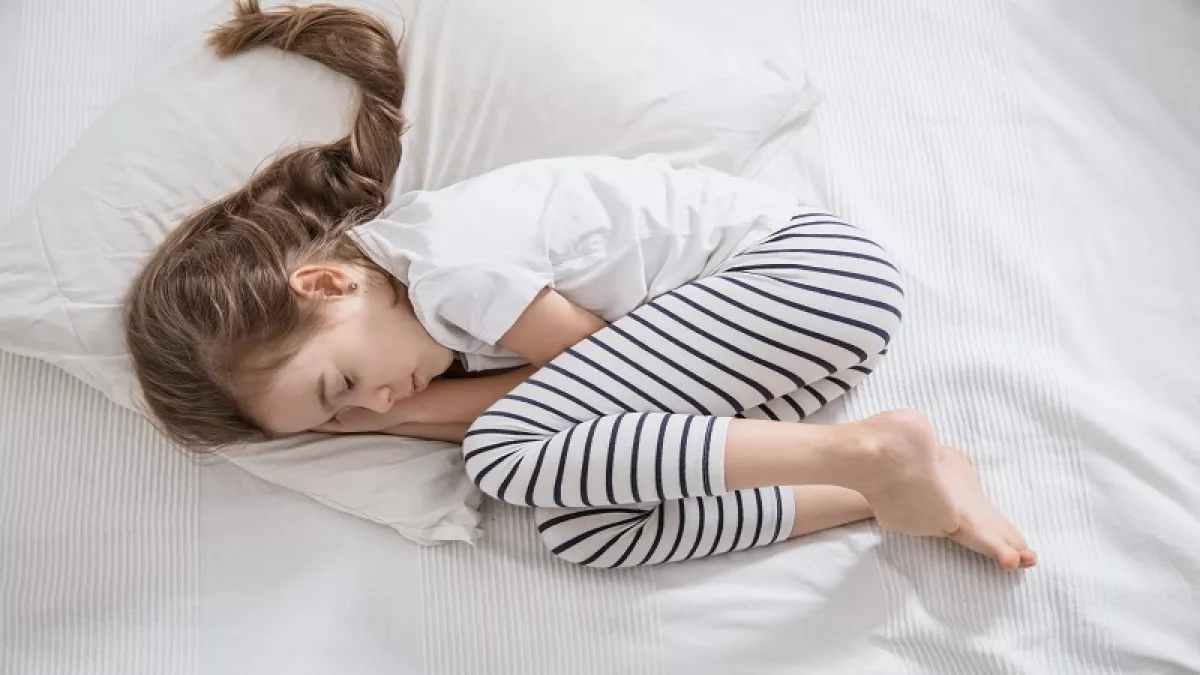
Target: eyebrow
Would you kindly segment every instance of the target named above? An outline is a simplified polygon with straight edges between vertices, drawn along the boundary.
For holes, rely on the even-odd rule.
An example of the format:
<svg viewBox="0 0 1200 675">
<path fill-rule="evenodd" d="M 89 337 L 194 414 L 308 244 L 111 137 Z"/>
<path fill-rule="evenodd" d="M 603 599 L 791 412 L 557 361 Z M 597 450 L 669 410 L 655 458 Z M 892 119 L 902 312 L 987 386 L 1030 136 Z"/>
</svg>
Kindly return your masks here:
<svg viewBox="0 0 1200 675">
<path fill-rule="evenodd" d="M 323 408 L 327 411 L 332 411 L 332 407 L 327 397 L 325 383 L 325 375 L 322 373 L 319 378 L 317 384 L 317 396 Z"/>
</svg>

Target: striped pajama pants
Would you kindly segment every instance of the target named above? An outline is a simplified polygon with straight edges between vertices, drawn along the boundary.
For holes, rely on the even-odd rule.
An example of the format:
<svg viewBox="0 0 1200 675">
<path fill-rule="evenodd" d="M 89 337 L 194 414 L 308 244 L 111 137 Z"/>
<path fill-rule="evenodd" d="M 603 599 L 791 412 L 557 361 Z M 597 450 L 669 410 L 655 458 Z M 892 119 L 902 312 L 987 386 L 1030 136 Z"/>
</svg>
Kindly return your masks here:
<svg viewBox="0 0 1200 675">
<path fill-rule="evenodd" d="M 725 262 L 715 273 L 658 297 L 564 352 L 478 418 L 464 438 L 465 469 L 485 493 L 503 501 L 535 507 L 538 532 L 552 553 L 572 562 L 601 567 L 620 567 L 677 561 L 775 543 L 789 537 L 796 507 L 789 486 L 728 492 L 724 480 L 725 435 L 731 418 L 742 417 L 797 422 L 858 384 L 877 365 L 900 321 L 903 294 L 898 271 L 881 247 L 859 230 L 827 214 L 810 212 L 795 217 L 788 226 Z"/>
</svg>

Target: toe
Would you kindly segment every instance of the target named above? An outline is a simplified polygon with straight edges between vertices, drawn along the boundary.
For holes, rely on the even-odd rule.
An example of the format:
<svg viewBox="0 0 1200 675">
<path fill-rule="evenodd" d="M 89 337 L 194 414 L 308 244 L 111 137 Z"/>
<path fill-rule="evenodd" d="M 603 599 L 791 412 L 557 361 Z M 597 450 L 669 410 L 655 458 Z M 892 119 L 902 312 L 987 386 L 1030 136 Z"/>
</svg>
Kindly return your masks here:
<svg viewBox="0 0 1200 675">
<path fill-rule="evenodd" d="M 950 537 L 960 544 L 976 552 L 994 559 L 1006 570 L 1015 570 L 1019 568 L 1021 560 L 1019 552 L 1006 542 L 1003 537 L 992 532 L 982 531 L 972 525 L 967 525 Z"/>
<path fill-rule="evenodd" d="M 1007 571 L 1013 571 L 1019 569 L 1021 564 L 1021 560 L 1020 553 L 1001 538 L 997 537 L 990 541 L 988 549 L 985 553 L 995 559 L 1002 568 Z"/>
<path fill-rule="evenodd" d="M 1003 537 L 1007 543 L 1020 552 L 1029 548 L 1026 540 L 1014 526 L 1006 520 L 1005 523 L 1006 527 L 1006 531 Z"/>
<path fill-rule="evenodd" d="M 1005 531 L 1003 537 L 1005 541 L 1018 555 L 1019 563 L 1017 568 L 1023 569 L 1030 568 L 1036 565 L 1037 561 L 1037 556 L 1035 552 L 1029 548 L 1027 541 L 1015 527 L 1005 519 L 1003 522 Z"/>
</svg>

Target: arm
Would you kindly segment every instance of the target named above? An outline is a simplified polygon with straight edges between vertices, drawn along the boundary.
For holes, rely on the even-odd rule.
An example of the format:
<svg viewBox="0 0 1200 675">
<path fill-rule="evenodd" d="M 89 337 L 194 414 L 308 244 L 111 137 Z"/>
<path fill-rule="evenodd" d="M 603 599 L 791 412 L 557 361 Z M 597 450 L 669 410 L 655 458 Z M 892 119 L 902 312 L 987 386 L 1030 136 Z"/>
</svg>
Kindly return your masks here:
<svg viewBox="0 0 1200 675">
<path fill-rule="evenodd" d="M 500 344 L 524 357 L 531 365 L 495 375 L 465 379 L 439 379 L 433 382 L 426 391 L 412 399 L 405 414 L 411 421 L 431 424 L 452 423 L 470 423 L 497 401 L 558 355 L 606 325 L 602 319 L 571 302 L 553 290 L 547 289 L 537 296 L 500 340 Z"/>
<path fill-rule="evenodd" d="M 452 443 L 461 443 L 470 423 L 427 423 L 413 422 L 401 424 L 383 431 L 382 433 L 413 438 L 441 441 Z"/>
<path fill-rule="evenodd" d="M 607 325 L 603 319 L 576 305 L 551 289 L 545 289 L 527 308 L 500 341 L 501 345 L 519 354 L 533 365 L 495 375 L 468 379 L 440 379 L 432 382 L 426 391 L 414 397 L 406 407 L 405 416 L 413 420 L 385 430 L 390 434 L 459 442 L 469 426 L 476 418 L 541 367 L 569 348 Z"/>
<path fill-rule="evenodd" d="M 493 404 L 522 382 L 537 369 L 530 365 L 516 369 L 486 376 L 458 379 L 439 378 L 430 383 L 426 391 L 414 397 L 406 405 L 405 417 L 424 424 L 471 423 Z"/>
<path fill-rule="evenodd" d="M 500 345 L 519 354 L 535 366 L 542 367 L 563 352 L 607 325 L 603 319 L 580 307 L 551 289 L 544 289 L 521 315 L 513 326 L 500 338 Z"/>
</svg>

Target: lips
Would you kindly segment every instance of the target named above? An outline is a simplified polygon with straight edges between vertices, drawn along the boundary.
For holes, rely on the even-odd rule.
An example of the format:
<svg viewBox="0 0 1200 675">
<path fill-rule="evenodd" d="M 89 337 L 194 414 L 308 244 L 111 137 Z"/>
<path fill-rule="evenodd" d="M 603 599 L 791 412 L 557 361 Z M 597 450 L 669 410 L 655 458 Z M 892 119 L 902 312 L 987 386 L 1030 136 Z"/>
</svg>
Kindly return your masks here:
<svg viewBox="0 0 1200 675">
<path fill-rule="evenodd" d="M 416 393 L 420 393 L 426 389 L 427 385 L 415 372 L 411 377 L 412 382 L 413 392 Z"/>
</svg>

